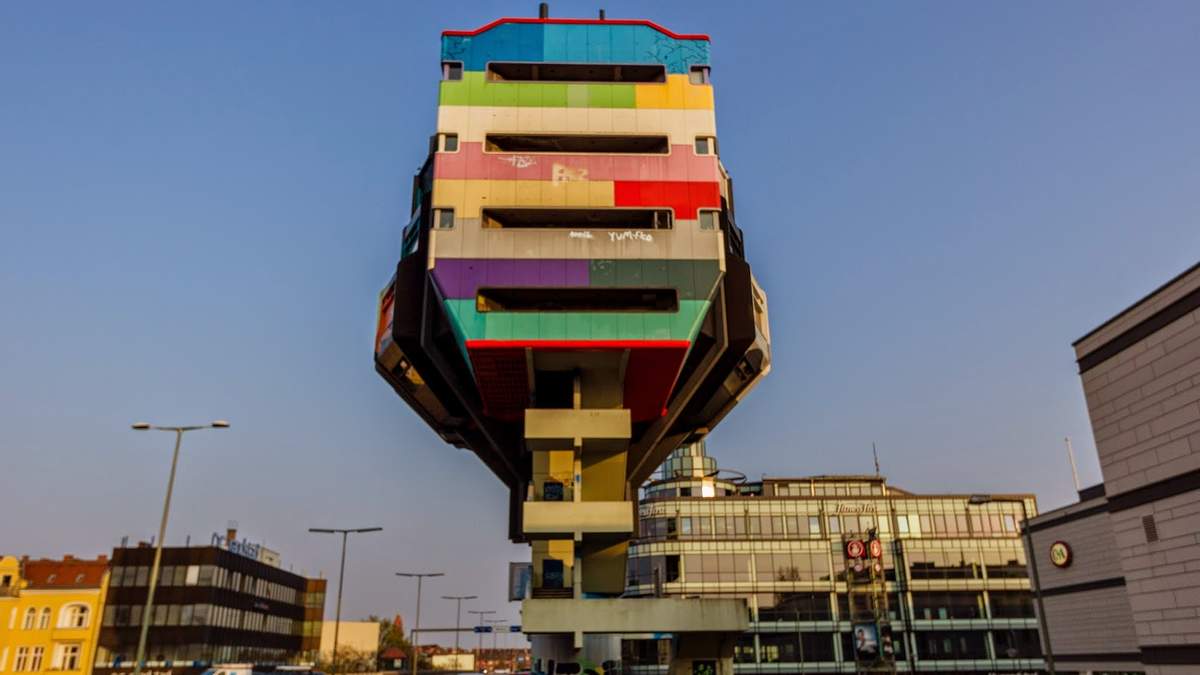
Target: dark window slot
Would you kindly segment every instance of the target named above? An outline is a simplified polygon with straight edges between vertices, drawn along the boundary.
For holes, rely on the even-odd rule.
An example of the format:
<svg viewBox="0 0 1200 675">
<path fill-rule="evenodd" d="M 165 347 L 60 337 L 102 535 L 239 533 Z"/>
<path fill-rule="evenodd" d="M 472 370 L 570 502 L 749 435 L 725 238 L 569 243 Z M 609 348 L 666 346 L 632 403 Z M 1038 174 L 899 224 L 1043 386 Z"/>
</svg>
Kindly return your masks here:
<svg viewBox="0 0 1200 675">
<path fill-rule="evenodd" d="M 676 289 L 658 288 L 522 287 L 479 288 L 477 298 L 477 309 L 482 312 L 496 311 L 521 312 L 673 312 L 678 311 L 678 295 Z"/>
<path fill-rule="evenodd" d="M 576 63 L 572 64 L 495 62 L 488 65 L 487 75 L 489 80 L 498 81 L 528 81 L 618 83 L 666 83 L 666 74 L 665 67 L 661 65 L 628 65 Z"/>
<path fill-rule="evenodd" d="M 671 229 L 673 216 L 669 210 L 655 209 L 629 209 L 607 208 L 579 209 L 513 208 L 483 209 L 483 228 L 548 228 L 571 229 L 596 228 L 621 229 Z"/>
<path fill-rule="evenodd" d="M 669 150 L 669 140 L 667 136 L 631 135 L 541 135 L 519 134 L 489 134 L 486 139 L 486 150 L 492 152 L 545 152 L 618 154 L 625 153 L 652 154 L 667 154 Z"/>
</svg>

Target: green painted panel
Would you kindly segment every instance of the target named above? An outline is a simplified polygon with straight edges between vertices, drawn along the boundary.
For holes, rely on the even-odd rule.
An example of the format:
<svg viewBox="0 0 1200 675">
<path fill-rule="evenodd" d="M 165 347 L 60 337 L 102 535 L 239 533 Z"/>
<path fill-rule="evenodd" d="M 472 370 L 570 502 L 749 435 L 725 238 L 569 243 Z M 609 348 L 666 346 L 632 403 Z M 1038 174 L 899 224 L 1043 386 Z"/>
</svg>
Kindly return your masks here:
<svg viewBox="0 0 1200 675">
<path fill-rule="evenodd" d="M 693 339 L 709 306 L 710 302 L 693 300 L 681 301 L 679 311 L 675 313 L 600 312 L 569 312 L 537 313 L 477 312 L 472 299 L 454 299 L 444 301 L 460 339 L 527 340 L 548 339 L 566 340 L 661 339 Z"/>
<path fill-rule="evenodd" d="M 589 107 L 588 97 L 587 86 L 580 84 L 571 84 L 566 86 L 566 106 L 578 108 Z"/>
<path fill-rule="evenodd" d="M 639 259 L 620 259 L 616 261 L 616 285 L 622 287 L 645 287 L 643 268 L 644 268 L 646 261 Z"/>
<path fill-rule="evenodd" d="M 543 313 L 539 315 L 539 333 L 540 339 L 549 339 L 562 340 L 567 339 L 567 320 L 566 315 L 559 313 Z"/>
<path fill-rule="evenodd" d="M 616 261 L 605 259 L 594 259 L 589 261 L 589 285 L 594 287 L 611 286 L 616 286 Z"/>
<path fill-rule="evenodd" d="M 653 259 L 643 261 L 643 279 L 646 286 L 651 288 L 658 287 L 667 287 L 669 283 L 668 264 L 667 260 L 657 259 Z"/>
<path fill-rule="evenodd" d="M 444 81 L 440 83 L 439 105 L 550 107 L 567 107 L 634 108 L 636 101 L 635 84 L 575 84 L 532 82 L 507 82 L 487 81 L 485 72 L 467 71 L 461 81 Z"/>
<path fill-rule="evenodd" d="M 692 261 L 669 260 L 668 265 L 668 286 L 678 289 L 680 301 L 698 299 L 695 287 L 695 276 Z"/>
<path fill-rule="evenodd" d="M 591 339 L 600 340 L 610 340 L 619 338 L 618 324 L 616 315 L 612 313 L 594 313 L 590 315 L 591 325 Z"/>
</svg>

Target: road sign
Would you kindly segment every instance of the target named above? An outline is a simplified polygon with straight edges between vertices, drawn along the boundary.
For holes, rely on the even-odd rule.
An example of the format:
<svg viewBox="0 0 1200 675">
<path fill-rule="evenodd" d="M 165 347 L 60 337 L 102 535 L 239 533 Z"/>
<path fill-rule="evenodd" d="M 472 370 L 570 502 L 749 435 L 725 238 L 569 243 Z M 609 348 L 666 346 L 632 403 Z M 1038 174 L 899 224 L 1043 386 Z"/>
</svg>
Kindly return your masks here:
<svg viewBox="0 0 1200 675">
<path fill-rule="evenodd" d="M 869 541 L 869 553 L 871 558 L 877 559 L 882 558 L 883 553 L 883 549 L 881 541 L 877 539 L 873 539 Z"/>
<path fill-rule="evenodd" d="M 520 633 L 521 631 L 521 625 L 510 625 L 509 628 L 509 632 L 514 633 Z"/>
<path fill-rule="evenodd" d="M 859 540 L 852 540 L 846 543 L 846 551 L 847 557 L 854 559 L 859 559 L 863 557 L 865 552 L 865 546 L 863 541 Z"/>
<path fill-rule="evenodd" d="M 476 633 L 489 633 L 493 632 L 493 626 L 475 626 L 473 630 Z"/>
</svg>

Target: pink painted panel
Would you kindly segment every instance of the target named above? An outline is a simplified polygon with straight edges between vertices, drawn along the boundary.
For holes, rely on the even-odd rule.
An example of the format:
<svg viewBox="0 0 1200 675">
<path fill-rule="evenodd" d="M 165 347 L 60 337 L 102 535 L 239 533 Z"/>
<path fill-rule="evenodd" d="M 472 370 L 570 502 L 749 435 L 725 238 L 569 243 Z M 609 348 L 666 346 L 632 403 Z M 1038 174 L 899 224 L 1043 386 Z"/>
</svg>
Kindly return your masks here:
<svg viewBox="0 0 1200 675">
<path fill-rule="evenodd" d="M 720 179 L 716 156 L 697 156 L 689 145 L 675 145 L 669 155 L 542 154 L 532 153 L 484 153 L 480 142 L 463 142 L 458 153 L 438 153 L 435 165 L 435 179 L 519 180 L 564 181 L 577 180 L 600 181 L 654 181 L 715 182 Z"/>
</svg>

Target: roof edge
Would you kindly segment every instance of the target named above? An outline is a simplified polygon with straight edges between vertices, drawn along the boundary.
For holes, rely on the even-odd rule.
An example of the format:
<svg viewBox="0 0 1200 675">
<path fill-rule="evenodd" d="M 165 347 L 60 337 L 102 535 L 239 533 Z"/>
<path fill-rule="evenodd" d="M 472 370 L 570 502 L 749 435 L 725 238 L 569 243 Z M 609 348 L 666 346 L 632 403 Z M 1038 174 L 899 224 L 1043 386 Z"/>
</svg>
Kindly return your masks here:
<svg viewBox="0 0 1200 675">
<path fill-rule="evenodd" d="M 1117 314 L 1113 316 L 1070 344 L 1075 348 L 1081 343 L 1126 315 L 1178 281 L 1200 268 L 1200 262 L 1197 262 L 1133 303 Z"/>
<path fill-rule="evenodd" d="M 682 40 L 697 40 L 710 41 L 710 37 L 706 34 L 679 34 L 669 30 L 654 22 L 642 19 L 591 19 L 557 18 L 506 17 L 497 19 L 479 28 L 472 30 L 443 30 L 442 36 L 468 37 L 478 35 L 505 23 L 542 24 L 635 25 L 645 26 L 654 29 L 671 38 Z"/>
</svg>

